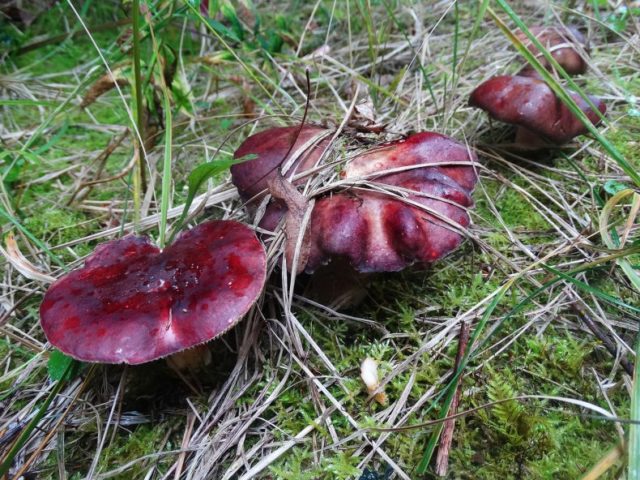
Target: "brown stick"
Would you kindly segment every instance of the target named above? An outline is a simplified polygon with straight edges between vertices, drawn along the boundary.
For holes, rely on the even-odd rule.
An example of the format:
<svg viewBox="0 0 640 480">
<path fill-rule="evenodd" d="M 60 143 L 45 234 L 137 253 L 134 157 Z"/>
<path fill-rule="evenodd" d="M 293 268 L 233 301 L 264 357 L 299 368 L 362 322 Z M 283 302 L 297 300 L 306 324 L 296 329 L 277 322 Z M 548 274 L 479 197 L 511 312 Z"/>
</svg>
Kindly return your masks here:
<svg viewBox="0 0 640 480">
<path fill-rule="evenodd" d="M 443 477 L 447 475 L 449 454 L 450 449 L 453 438 L 453 434 L 455 426 L 455 419 L 450 419 L 445 421 L 439 444 L 435 465 L 435 474 Z M 458 348 L 453 371 L 454 375 L 458 370 L 463 357 L 469 340 L 470 328 L 469 323 L 461 322 L 459 335 Z M 457 379 L 456 391 L 447 416 L 456 415 L 461 395 L 461 390 L 460 388 L 462 376 Z"/>
<path fill-rule="evenodd" d="M 285 216 L 285 232 L 286 236 L 285 247 L 285 257 L 287 264 L 287 268 L 292 271 L 297 247 L 300 242 L 300 248 L 298 255 L 298 259 L 296 273 L 301 273 L 305 268 L 310 252 L 311 246 L 310 239 L 306 231 L 306 225 L 304 225 L 304 218 L 308 208 L 311 206 L 309 200 L 278 172 L 275 178 L 268 180 L 269 191 L 272 197 L 281 201 L 287 206 L 287 212 Z"/>
</svg>

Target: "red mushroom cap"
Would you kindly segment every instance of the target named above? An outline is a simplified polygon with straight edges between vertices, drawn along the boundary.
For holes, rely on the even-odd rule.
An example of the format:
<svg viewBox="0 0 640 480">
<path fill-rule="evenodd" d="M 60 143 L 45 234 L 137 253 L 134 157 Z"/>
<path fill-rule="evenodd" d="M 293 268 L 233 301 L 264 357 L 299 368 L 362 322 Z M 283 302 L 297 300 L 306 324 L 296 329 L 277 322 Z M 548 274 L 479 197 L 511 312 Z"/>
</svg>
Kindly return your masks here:
<svg viewBox="0 0 640 480">
<path fill-rule="evenodd" d="M 530 31 L 568 74 L 575 75 L 584 73 L 587 69 L 587 62 L 576 48 L 579 44 L 588 52 L 587 41 L 583 34 L 574 27 L 554 26 L 536 26 L 528 28 Z M 543 66 L 548 70 L 553 70 L 550 64 L 547 60 L 523 32 L 518 32 L 517 36 L 524 44 L 532 54 L 536 56 Z M 528 72 L 534 71 L 530 67 L 526 67 L 521 74 L 528 75 Z"/>
<path fill-rule="evenodd" d="M 504 122 L 517 125 L 531 131 L 556 144 L 563 144 L 575 137 L 588 131 L 582 123 L 555 94 L 545 82 L 538 79 L 527 77 L 503 75 L 494 77 L 484 82 L 473 91 L 470 97 L 469 104 L 487 111 L 492 117 Z M 586 101 L 580 95 L 569 91 L 570 95 L 593 124 L 597 125 L 600 121 L 600 116 L 590 108 Z M 593 103 L 603 115 L 606 111 L 606 106 L 603 101 L 595 97 L 589 97 Z"/>
<path fill-rule="evenodd" d="M 250 209 L 257 207 L 262 197 L 261 192 L 267 192 L 269 181 L 273 179 L 281 172 L 285 179 L 313 168 L 319 160 L 329 141 L 330 130 L 321 127 L 310 125 L 304 125 L 301 130 L 299 126 L 271 128 L 248 137 L 234 153 L 234 158 L 239 158 L 251 154 L 258 156 L 254 159 L 231 166 L 232 182 L 237 188 L 241 198 L 247 201 L 252 200 L 248 205 Z M 274 231 L 287 209 L 282 201 L 272 197 L 259 223 L 260 228 L 270 231 Z M 298 185 L 305 180 L 301 178 L 293 183 Z"/>
<path fill-rule="evenodd" d="M 251 154 L 258 155 L 255 159 L 236 164 L 231 167 L 232 181 L 244 200 L 249 200 L 267 190 L 268 180 L 275 177 L 280 167 L 287 168 L 282 173 L 286 178 L 314 167 L 323 151 L 330 131 L 321 127 L 306 124 L 301 130 L 299 126 L 289 127 L 277 127 L 262 131 L 247 138 L 234 153 L 234 158 L 240 158 Z M 294 160 L 289 166 L 287 160 Z M 290 149 L 291 153 L 285 158 Z"/>
<path fill-rule="evenodd" d="M 311 218 L 310 236 L 311 248 L 306 269 L 310 273 L 334 257 L 346 258 L 355 269 L 360 272 L 397 271 L 416 262 L 422 263 L 435 261 L 457 248 L 462 241 L 464 228 L 471 222 L 465 208 L 472 205 L 471 193 L 477 180 L 473 165 L 477 157 L 467 147 L 443 135 L 426 131 L 364 153 L 352 161 L 342 173 L 346 179 L 373 175 L 372 180 L 379 184 L 401 187 L 407 195 L 407 202 L 391 194 L 355 188 L 317 200 Z"/>
<path fill-rule="evenodd" d="M 166 356 L 211 340 L 234 326 L 259 297 L 266 278 L 266 254 L 252 229 L 236 221 L 209 221 L 182 234 L 176 241 L 162 252 L 145 237 L 128 236 L 99 245 L 83 267 L 64 276 L 53 284 L 46 293 L 40 308 L 41 325 L 50 343 L 75 359 L 91 362 L 141 364 Z"/>
</svg>

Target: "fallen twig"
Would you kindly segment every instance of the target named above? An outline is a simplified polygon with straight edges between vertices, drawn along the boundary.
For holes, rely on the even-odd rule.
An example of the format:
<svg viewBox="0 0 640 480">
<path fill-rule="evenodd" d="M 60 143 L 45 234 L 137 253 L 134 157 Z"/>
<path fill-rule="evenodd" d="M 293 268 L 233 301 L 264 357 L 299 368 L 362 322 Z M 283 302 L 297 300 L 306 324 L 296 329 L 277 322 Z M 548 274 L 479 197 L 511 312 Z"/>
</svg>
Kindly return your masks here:
<svg viewBox="0 0 640 480">
<path fill-rule="evenodd" d="M 450 446 L 452 442 L 455 425 L 455 417 L 446 421 L 444 425 L 437 454 L 435 466 L 435 472 L 437 476 L 447 476 Z M 453 372 L 455 373 L 459 368 L 461 361 L 464 356 L 469 339 L 470 328 L 469 324 L 465 322 L 461 322 L 459 336 L 458 347 Z M 448 415 L 456 415 L 461 393 L 460 385 L 462 376 L 460 376 L 457 382 L 455 395 L 452 401 Z"/>
</svg>

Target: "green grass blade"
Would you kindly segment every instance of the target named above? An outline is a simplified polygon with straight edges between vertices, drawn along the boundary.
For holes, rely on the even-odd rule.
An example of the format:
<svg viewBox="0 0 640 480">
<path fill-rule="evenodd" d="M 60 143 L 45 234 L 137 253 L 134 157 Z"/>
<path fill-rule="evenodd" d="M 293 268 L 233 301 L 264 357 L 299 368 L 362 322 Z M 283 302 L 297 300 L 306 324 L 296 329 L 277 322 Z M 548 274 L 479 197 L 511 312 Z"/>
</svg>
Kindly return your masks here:
<svg viewBox="0 0 640 480">
<path fill-rule="evenodd" d="M 167 223 L 172 177 L 171 171 L 172 159 L 172 110 L 170 90 L 171 86 L 167 84 L 163 71 L 164 65 L 162 61 L 167 59 L 161 55 L 161 47 L 155 36 L 151 15 L 147 14 L 146 20 L 148 25 L 154 54 L 155 62 L 157 62 L 159 72 L 158 76 L 163 97 L 163 105 L 165 129 L 164 142 L 163 169 L 162 176 L 160 211 L 159 236 L 158 245 L 164 249 L 166 242 Z M 149 73 L 151 75 L 152 67 Z"/>
<path fill-rule="evenodd" d="M 472 27 L 470 35 L 460 62 L 457 66 L 457 71 L 462 71 L 468 57 L 473 41 L 476 37 L 481 21 L 485 14 L 488 7 L 489 0 L 482 0 L 478 7 L 478 11 Z"/>
<path fill-rule="evenodd" d="M 173 241 L 176 235 L 181 229 L 187 217 L 190 208 L 197 192 L 206 181 L 216 175 L 225 171 L 236 162 L 231 158 L 226 160 L 220 160 L 204 163 L 195 168 L 190 174 L 187 181 L 188 187 L 188 194 L 181 215 L 174 225 L 172 233 L 169 240 L 169 244 Z"/>
<path fill-rule="evenodd" d="M 472 355 L 472 350 L 475 343 L 480 336 L 493 312 L 512 285 L 514 283 L 510 282 L 502 286 L 498 293 L 487 308 L 469 340 L 466 352 L 460 363 L 460 367 L 446 387 L 444 400 L 437 419 L 443 419 L 447 416 L 454 398 L 458 380 L 464 371 Z M 432 433 L 422 458 L 416 469 L 417 474 L 423 475 L 426 473 L 440 438 L 441 433 L 444 426 L 444 422 L 439 422 Z"/>
<path fill-rule="evenodd" d="M 55 106 L 59 105 L 59 101 L 47 100 L 41 100 L 19 99 L 0 99 L 0 106 L 7 106 L 11 107 L 16 106 L 21 106 L 19 107 L 28 106 L 36 107 L 45 106 Z"/>
<path fill-rule="evenodd" d="M 285 110 L 280 105 L 269 90 L 263 84 L 256 75 L 253 68 L 243 61 L 233 48 L 227 43 L 209 21 L 202 16 L 199 9 L 199 5 L 191 0 L 186 0 L 185 4 L 191 11 L 206 27 L 235 59 L 247 73 L 250 77 L 263 91 L 274 105 L 279 109 L 281 113 L 286 115 Z M 256 70 L 264 76 L 271 85 L 278 89 L 278 86 L 273 84 L 273 81 L 269 78 L 259 69 Z"/>
<path fill-rule="evenodd" d="M 619 247 L 620 243 L 616 230 L 610 224 L 609 219 L 613 211 L 625 197 L 632 196 L 633 207 L 628 222 L 630 228 L 635 219 L 631 217 L 635 217 L 640 207 L 640 196 L 632 189 L 624 189 L 612 196 L 602 209 L 600 216 L 599 223 L 600 234 L 606 246 L 611 249 L 615 249 Z M 621 258 L 617 262 L 628 278 L 636 290 L 640 291 L 640 277 L 629 261 L 625 258 Z"/>
<path fill-rule="evenodd" d="M 164 248 L 167 228 L 166 229 L 169 206 L 169 198 L 170 194 L 172 177 L 171 173 L 172 157 L 172 116 L 171 105 L 168 93 L 164 85 L 163 92 L 163 105 L 165 116 L 165 142 L 163 168 L 162 181 L 160 218 L 159 233 L 159 244 L 160 248 Z"/>
<path fill-rule="evenodd" d="M 640 480 L 640 423 L 636 423 L 640 421 L 640 383 L 639 379 L 640 369 L 640 341 L 636 340 L 636 348 L 635 352 L 636 356 L 630 411 L 630 418 L 631 422 L 629 426 L 628 453 L 628 480 Z"/>
<path fill-rule="evenodd" d="M 142 181 L 145 158 L 143 150 L 144 134 L 144 115 L 142 95 L 141 65 L 140 44 L 140 7 L 139 0 L 133 0 L 132 7 L 133 40 L 134 94 L 136 113 L 136 123 L 138 135 L 136 139 L 138 156 L 136 164 L 134 167 L 133 182 L 134 222 L 136 230 L 140 220 L 141 210 L 142 186 Z"/>
<path fill-rule="evenodd" d="M 458 1 L 456 0 L 453 7 L 454 9 L 454 36 L 452 50 L 451 78 L 452 92 L 454 91 L 457 82 L 458 60 L 459 33 L 459 14 Z"/>
<path fill-rule="evenodd" d="M 393 21 L 396 26 L 401 32 L 406 42 L 408 47 L 411 51 L 417 65 L 417 67 L 420 71 L 434 106 L 438 104 L 430 77 L 424 66 L 419 60 L 420 56 L 413 45 L 411 40 L 407 34 L 405 29 L 395 14 L 393 9 L 387 1 L 383 1 L 387 14 Z"/>
<path fill-rule="evenodd" d="M 501 329 L 503 324 L 510 318 L 522 311 L 530 303 L 541 294 L 558 283 L 567 279 L 562 276 L 558 276 L 546 282 L 536 289 L 517 304 L 494 325 L 492 332 L 495 336 Z M 607 263 L 630 253 L 625 253 L 604 257 L 594 262 L 590 262 L 568 272 L 564 275 L 572 275 L 604 267 L 599 265 L 603 264 L 603 259 Z M 488 337 L 477 346 L 478 350 L 484 349 L 490 338 Z"/>
<path fill-rule="evenodd" d="M 579 288 L 604 300 L 610 303 L 633 312 L 640 314 L 640 308 L 629 304 L 617 298 L 587 284 L 575 278 L 571 275 L 561 272 L 554 268 L 547 265 L 541 264 L 542 268 L 573 284 Z"/>
</svg>

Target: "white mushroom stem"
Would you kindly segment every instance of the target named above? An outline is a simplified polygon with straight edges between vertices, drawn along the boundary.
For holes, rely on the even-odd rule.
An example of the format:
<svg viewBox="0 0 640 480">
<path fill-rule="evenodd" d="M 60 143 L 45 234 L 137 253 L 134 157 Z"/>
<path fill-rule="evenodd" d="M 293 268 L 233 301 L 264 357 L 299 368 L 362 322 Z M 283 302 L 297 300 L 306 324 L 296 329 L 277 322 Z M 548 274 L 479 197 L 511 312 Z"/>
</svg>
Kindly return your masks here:
<svg viewBox="0 0 640 480">
<path fill-rule="evenodd" d="M 370 395 L 374 395 L 375 400 L 383 406 L 386 402 L 386 395 L 380 387 L 378 372 L 378 363 L 372 358 L 368 357 L 361 363 L 361 377 L 367 388 L 367 390 Z"/>
</svg>

